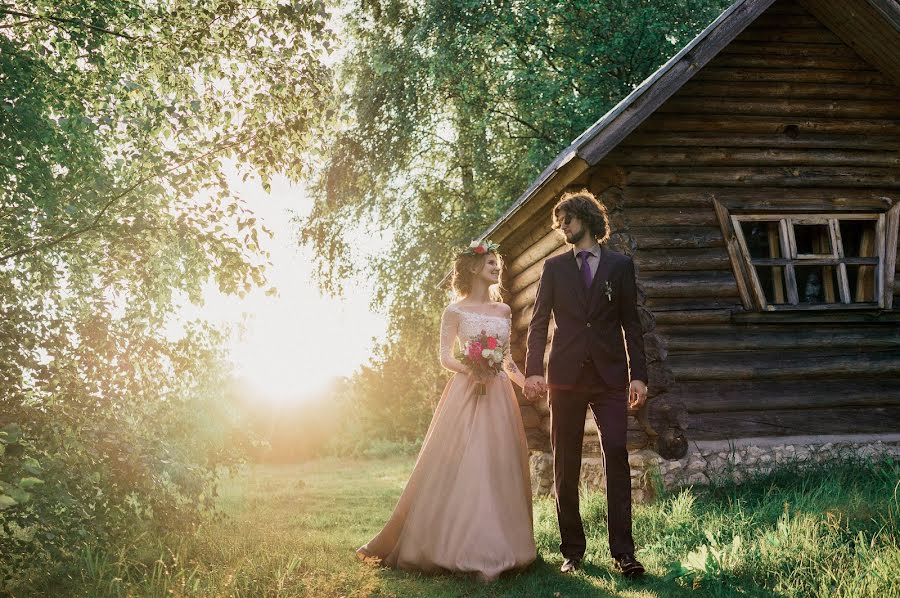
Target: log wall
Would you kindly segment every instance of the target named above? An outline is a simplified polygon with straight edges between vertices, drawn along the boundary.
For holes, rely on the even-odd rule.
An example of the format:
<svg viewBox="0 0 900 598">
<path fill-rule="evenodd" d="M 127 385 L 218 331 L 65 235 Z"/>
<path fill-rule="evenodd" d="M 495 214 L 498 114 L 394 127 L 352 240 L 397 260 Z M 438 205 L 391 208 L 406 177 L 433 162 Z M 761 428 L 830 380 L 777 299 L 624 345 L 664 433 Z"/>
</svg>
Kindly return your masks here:
<svg viewBox="0 0 900 598">
<path fill-rule="evenodd" d="M 844 312 L 740 315 L 743 306 L 714 206 L 716 200 L 729 209 L 751 208 L 768 211 L 885 211 L 900 200 L 900 87 L 869 65 L 798 3 L 778 1 L 580 180 L 605 201 L 611 213 L 614 249 L 633 255 L 637 267 L 645 331 L 651 334 L 648 355 L 662 366 L 651 370 L 651 388 L 668 390 L 667 398 L 685 402 L 688 412 L 688 439 L 716 439 L 755 436 L 896 431 L 900 426 L 900 275 L 894 288 L 894 312 L 879 315 Z M 503 240 L 508 261 L 507 286 L 514 315 L 513 355 L 519 363 L 524 360 L 524 340 L 543 260 L 566 249 L 545 215 L 534 216 Z M 532 448 L 546 449 L 549 423 L 546 405 L 524 405 L 523 414 Z M 640 424 L 634 420 L 630 440 L 633 447 L 647 442 Z"/>
</svg>

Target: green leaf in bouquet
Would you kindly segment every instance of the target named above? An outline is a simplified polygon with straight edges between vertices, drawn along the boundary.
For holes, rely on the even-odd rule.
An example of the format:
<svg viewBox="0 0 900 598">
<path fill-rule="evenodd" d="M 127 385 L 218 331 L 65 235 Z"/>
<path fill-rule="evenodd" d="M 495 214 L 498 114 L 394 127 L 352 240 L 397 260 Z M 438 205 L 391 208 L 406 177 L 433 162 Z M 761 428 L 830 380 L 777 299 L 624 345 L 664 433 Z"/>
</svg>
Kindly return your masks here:
<svg viewBox="0 0 900 598">
<path fill-rule="evenodd" d="M 9 496 L 5 494 L 0 494 L 0 511 L 19 504 L 16 500 Z"/>
</svg>

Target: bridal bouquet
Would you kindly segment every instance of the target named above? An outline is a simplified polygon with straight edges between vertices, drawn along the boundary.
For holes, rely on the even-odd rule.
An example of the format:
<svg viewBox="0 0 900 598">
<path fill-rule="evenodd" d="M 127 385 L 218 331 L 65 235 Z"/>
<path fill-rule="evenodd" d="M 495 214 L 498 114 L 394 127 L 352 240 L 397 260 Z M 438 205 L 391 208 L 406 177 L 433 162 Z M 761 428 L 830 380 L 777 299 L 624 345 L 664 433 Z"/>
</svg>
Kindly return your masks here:
<svg viewBox="0 0 900 598">
<path fill-rule="evenodd" d="M 467 341 L 462 351 L 457 350 L 456 357 L 478 377 L 484 379 L 497 374 L 502 370 L 503 361 L 506 355 L 507 347 L 501 343 L 497 337 L 488 335 L 483 330 L 481 334 Z M 478 382 L 475 390 L 476 396 L 483 396 L 486 392 L 485 382 Z"/>
</svg>

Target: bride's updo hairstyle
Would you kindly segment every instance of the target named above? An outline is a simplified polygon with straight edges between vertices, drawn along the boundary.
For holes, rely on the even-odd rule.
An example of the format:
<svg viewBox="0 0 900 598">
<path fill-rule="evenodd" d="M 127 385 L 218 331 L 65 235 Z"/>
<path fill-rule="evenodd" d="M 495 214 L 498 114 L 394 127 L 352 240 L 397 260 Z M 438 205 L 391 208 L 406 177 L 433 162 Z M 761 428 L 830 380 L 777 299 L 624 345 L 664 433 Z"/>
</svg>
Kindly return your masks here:
<svg viewBox="0 0 900 598">
<path fill-rule="evenodd" d="M 480 272 L 484 265 L 488 256 L 492 255 L 496 258 L 502 273 L 503 261 L 498 251 L 499 245 L 486 240 L 479 243 L 475 242 L 457 256 L 454 262 L 451 283 L 452 290 L 460 298 L 468 296 L 472 289 L 472 284 L 476 274 Z M 490 287 L 490 295 L 492 300 L 501 301 L 501 283 Z"/>
</svg>

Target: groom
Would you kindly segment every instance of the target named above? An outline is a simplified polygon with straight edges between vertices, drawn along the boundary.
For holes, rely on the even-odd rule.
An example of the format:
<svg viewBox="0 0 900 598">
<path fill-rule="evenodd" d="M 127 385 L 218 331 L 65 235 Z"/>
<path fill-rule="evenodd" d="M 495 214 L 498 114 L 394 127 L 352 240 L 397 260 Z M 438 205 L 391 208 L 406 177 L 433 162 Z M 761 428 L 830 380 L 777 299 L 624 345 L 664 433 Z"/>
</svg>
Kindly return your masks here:
<svg viewBox="0 0 900 598">
<path fill-rule="evenodd" d="M 545 394 L 548 386 L 557 513 L 561 536 L 562 572 L 567 573 L 578 569 L 586 549 L 586 539 L 579 511 L 579 482 L 586 409 L 590 407 L 600 433 L 607 483 L 609 546 L 617 568 L 629 579 L 644 574 L 644 567 L 635 559 L 632 532 L 630 471 L 626 446 L 627 408 L 638 409 L 647 399 L 647 377 L 641 326 L 636 309 L 636 284 L 632 259 L 602 246 L 610 234 L 606 210 L 588 190 L 565 194 L 553 208 L 553 223 L 573 249 L 545 261 L 540 279 L 527 339 L 525 395 L 533 397 Z M 551 312 L 556 323 L 545 381 L 544 358 Z"/>
</svg>

